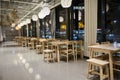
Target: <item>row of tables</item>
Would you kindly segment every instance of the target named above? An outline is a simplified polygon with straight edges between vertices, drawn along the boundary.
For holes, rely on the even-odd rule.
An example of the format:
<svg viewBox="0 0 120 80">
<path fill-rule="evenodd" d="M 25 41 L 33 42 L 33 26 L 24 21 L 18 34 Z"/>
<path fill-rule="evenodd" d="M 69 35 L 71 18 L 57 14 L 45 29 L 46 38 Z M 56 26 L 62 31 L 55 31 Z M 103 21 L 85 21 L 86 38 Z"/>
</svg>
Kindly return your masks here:
<svg viewBox="0 0 120 80">
<path fill-rule="evenodd" d="M 16 40 L 17 41 L 22 44 L 24 44 L 22 43 L 26 44 L 27 47 L 27 43 L 28 44 L 32 41 L 35 43 L 33 44 L 34 46 L 38 45 L 42 45 L 42 51 L 45 50 L 45 46 L 47 45 L 48 46 L 52 46 L 56 47 L 57 63 L 58 62 L 60 62 L 60 46 L 65 44 L 69 42 L 70 43 L 77 44 L 77 41 L 72 41 L 64 40 L 50 39 L 45 39 L 35 38 L 21 37 L 17 37 Z M 82 47 L 82 43 L 81 42 L 80 49 Z M 35 49 L 35 48 L 34 47 L 34 49 Z M 52 48 L 51 47 L 51 49 L 52 49 Z"/>
</svg>

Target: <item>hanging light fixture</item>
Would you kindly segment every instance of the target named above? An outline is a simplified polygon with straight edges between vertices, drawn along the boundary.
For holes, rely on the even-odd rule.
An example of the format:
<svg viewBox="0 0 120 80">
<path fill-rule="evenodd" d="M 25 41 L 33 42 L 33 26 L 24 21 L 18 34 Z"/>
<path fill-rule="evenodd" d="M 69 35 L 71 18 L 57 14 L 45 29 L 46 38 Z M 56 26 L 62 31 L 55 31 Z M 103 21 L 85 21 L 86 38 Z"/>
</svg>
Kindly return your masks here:
<svg viewBox="0 0 120 80">
<path fill-rule="evenodd" d="M 82 19 L 80 15 L 78 18 L 79 21 Z"/>
<path fill-rule="evenodd" d="M 22 26 L 20 22 L 20 25 L 19 23 L 17 27 L 18 27 L 20 30 Z"/>
<path fill-rule="evenodd" d="M 37 15 L 33 15 L 32 18 L 33 21 L 37 21 L 38 19 Z"/>
<path fill-rule="evenodd" d="M 21 29 L 17 26 L 14 28 L 17 30 Z"/>
<path fill-rule="evenodd" d="M 72 2 L 72 0 L 61 0 L 61 6 L 64 8 L 69 8 L 71 6 Z"/>
<path fill-rule="evenodd" d="M 63 22 L 64 20 L 63 16 L 60 16 L 59 18 L 59 22 Z"/>
<path fill-rule="evenodd" d="M 42 19 L 46 16 L 50 14 L 50 9 L 48 7 L 44 7 L 38 14 L 38 16 L 41 20 Z"/>
<path fill-rule="evenodd" d="M 38 17 L 41 19 L 43 19 L 46 15 L 44 13 L 43 9 L 38 13 Z"/>
<path fill-rule="evenodd" d="M 106 12 L 110 11 L 109 10 L 109 6 L 110 5 L 106 4 Z"/>
<path fill-rule="evenodd" d="M 82 14 L 80 10 L 78 12 L 78 19 L 80 22 Z"/>
<path fill-rule="evenodd" d="M 29 25 L 31 22 L 31 20 L 30 19 L 26 19 L 26 21 Z"/>
<path fill-rule="evenodd" d="M 15 27 L 15 23 L 12 23 L 11 27 Z"/>
<path fill-rule="evenodd" d="M 42 7 L 41 11 L 38 13 L 38 17 L 41 19 L 46 18 L 44 17 L 50 14 L 50 8 L 47 6 L 49 6 L 48 3 L 43 2 L 41 3 Z"/>
<path fill-rule="evenodd" d="M 78 12 L 79 17 L 80 16 L 82 16 L 82 14 L 80 10 Z"/>
<path fill-rule="evenodd" d="M 45 15 L 49 15 L 50 13 L 50 9 L 48 7 L 44 7 L 44 9 Z"/>
</svg>

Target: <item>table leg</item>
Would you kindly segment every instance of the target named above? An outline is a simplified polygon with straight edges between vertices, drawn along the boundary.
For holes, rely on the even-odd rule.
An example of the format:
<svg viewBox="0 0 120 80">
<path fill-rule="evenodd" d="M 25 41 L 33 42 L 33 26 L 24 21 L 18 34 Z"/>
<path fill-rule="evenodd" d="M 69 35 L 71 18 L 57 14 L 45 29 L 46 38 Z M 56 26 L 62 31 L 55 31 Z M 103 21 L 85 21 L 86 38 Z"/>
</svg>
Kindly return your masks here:
<svg viewBox="0 0 120 80">
<path fill-rule="evenodd" d="M 57 46 L 57 58 L 58 60 L 56 61 L 60 62 L 60 57 L 59 46 Z"/>
<path fill-rule="evenodd" d="M 93 54 L 94 56 L 93 50 L 94 49 L 90 49 L 90 59 L 94 57 Z"/>
<path fill-rule="evenodd" d="M 113 54 L 109 53 L 109 59 L 110 71 L 110 80 L 114 80 L 113 69 L 113 64 L 112 55 Z"/>
</svg>

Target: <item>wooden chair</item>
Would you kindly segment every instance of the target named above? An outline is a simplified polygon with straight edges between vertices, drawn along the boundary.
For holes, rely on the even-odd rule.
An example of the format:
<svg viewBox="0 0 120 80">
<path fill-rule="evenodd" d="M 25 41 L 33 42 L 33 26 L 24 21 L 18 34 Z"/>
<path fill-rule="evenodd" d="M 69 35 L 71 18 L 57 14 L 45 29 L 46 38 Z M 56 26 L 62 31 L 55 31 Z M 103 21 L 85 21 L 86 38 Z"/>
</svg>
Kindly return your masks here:
<svg viewBox="0 0 120 80">
<path fill-rule="evenodd" d="M 37 46 L 36 44 L 36 51 L 39 55 L 40 52 L 42 52 L 42 45 L 38 44 Z"/>
<path fill-rule="evenodd" d="M 30 42 L 28 43 L 28 47 L 30 47 L 30 49 L 35 49 L 35 47 L 34 40 L 37 38 L 31 38 Z"/>
<path fill-rule="evenodd" d="M 26 39 L 26 47 L 28 47 L 28 43 L 30 42 L 30 38 L 28 36 Z"/>
<path fill-rule="evenodd" d="M 119 75 L 120 71 L 120 56 L 113 56 L 113 68 L 115 75 L 116 76 L 114 76 L 116 80 L 119 80 L 120 79 Z"/>
<path fill-rule="evenodd" d="M 82 49 L 82 40 L 78 41 L 73 41 L 74 45 L 74 52 L 76 56 L 76 61 L 77 59 L 77 58 L 78 53 L 81 57 L 82 60 L 84 55 Z"/>
<path fill-rule="evenodd" d="M 36 46 L 36 53 L 42 53 L 42 42 L 41 44 L 40 39 L 37 39 Z"/>
<path fill-rule="evenodd" d="M 88 59 L 88 61 L 87 59 L 88 65 L 87 77 L 89 80 L 89 76 L 90 74 L 93 75 L 99 75 L 100 76 L 100 80 L 104 80 L 104 79 L 108 78 L 108 80 L 109 80 L 109 67 L 108 66 L 109 62 L 97 59 L 93 58 L 92 59 Z M 105 70 L 105 71 L 104 72 L 104 70 Z"/>
<path fill-rule="evenodd" d="M 43 49 L 44 51 L 46 49 L 46 45 L 47 41 L 46 39 L 40 39 L 39 42 L 42 46 L 42 48 L 41 52 L 43 53 Z"/>
<path fill-rule="evenodd" d="M 114 67 L 113 68 L 115 71 L 119 71 L 120 73 L 120 61 L 114 61 L 113 63 Z"/>
<path fill-rule="evenodd" d="M 45 49 L 44 51 L 43 49 L 44 61 L 46 60 L 48 63 L 50 61 L 54 61 L 54 56 L 53 58 L 54 51 L 49 49 Z"/>
<path fill-rule="evenodd" d="M 74 45 L 72 42 L 66 41 L 65 44 L 61 45 L 60 54 L 62 56 L 66 57 L 67 59 L 67 61 L 68 63 L 69 55 L 72 55 L 74 58 L 74 62 L 75 60 L 74 48 L 73 44 Z"/>
<path fill-rule="evenodd" d="M 113 56 L 113 63 L 114 67 L 113 67 L 115 71 L 119 71 L 120 73 L 120 56 Z"/>
<path fill-rule="evenodd" d="M 23 38 L 22 39 L 22 47 L 26 47 L 27 45 L 26 41 L 26 37 L 25 37 Z"/>
<path fill-rule="evenodd" d="M 22 46 L 22 38 L 24 37 L 18 37 L 17 41 L 18 43 L 18 45 Z"/>
</svg>

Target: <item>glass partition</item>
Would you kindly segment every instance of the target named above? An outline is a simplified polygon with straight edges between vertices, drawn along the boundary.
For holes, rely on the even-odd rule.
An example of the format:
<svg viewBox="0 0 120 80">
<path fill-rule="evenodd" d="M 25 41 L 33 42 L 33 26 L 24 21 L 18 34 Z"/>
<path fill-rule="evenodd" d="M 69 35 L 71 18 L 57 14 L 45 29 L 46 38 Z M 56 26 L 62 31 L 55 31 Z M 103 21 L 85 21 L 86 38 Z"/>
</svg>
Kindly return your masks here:
<svg viewBox="0 0 120 80">
<path fill-rule="evenodd" d="M 77 3 L 75 2 L 73 2 L 72 9 L 73 15 L 72 13 L 73 21 L 73 40 L 84 40 L 84 31 L 85 33 L 84 28 L 85 27 L 84 20 L 84 0 L 80 0 L 82 1 L 77 1 Z"/>
<path fill-rule="evenodd" d="M 101 35 L 100 37 L 98 33 L 98 42 L 105 41 L 115 42 L 114 41 L 120 42 L 120 26 L 119 28 L 120 22 L 120 14 L 119 16 L 120 12 L 120 0 L 98 0 L 98 29 L 101 29 Z"/>
</svg>

